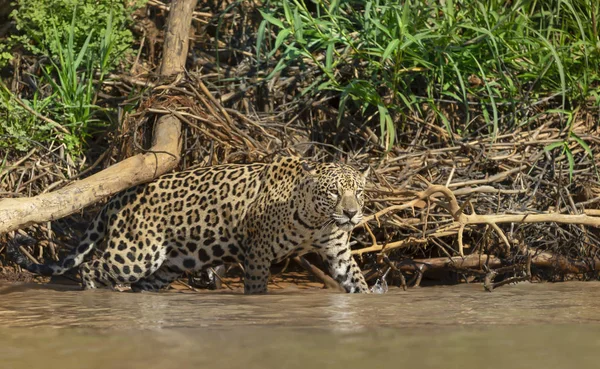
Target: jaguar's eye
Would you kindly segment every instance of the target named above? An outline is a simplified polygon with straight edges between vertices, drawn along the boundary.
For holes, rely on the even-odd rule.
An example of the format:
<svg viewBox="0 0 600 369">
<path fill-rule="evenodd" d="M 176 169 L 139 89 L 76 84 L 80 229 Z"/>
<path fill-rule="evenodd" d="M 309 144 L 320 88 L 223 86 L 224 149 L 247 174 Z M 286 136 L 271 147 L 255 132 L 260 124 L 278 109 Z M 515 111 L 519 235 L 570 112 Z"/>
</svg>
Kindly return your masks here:
<svg viewBox="0 0 600 369">
<path fill-rule="evenodd" d="M 363 192 L 363 190 L 357 189 L 356 192 L 356 196 L 358 197 L 362 196 Z"/>
<path fill-rule="evenodd" d="M 337 192 L 333 191 L 328 191 L 329 196 L 333 199 L 337 199 L 338 197 L 338 196 Z"/>
</svg>

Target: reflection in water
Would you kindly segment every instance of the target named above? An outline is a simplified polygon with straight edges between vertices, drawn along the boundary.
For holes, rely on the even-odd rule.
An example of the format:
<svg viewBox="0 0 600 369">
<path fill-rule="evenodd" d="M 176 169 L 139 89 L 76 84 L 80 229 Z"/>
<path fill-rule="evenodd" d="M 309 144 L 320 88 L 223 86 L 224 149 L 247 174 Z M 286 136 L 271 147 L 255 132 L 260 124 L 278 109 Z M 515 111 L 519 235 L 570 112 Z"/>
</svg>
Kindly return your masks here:
<svg viewBox="0 0 600 369">
<path fill-rule="evenodd" d="M 328 296 L 326 310 L 328 314 L 328 325 L 332 327 L 332 329 L 343 332 L 349 332 L 363 328 L 365 328 L 362 324 L 362 320 L 357 315 L 356 310 L 352 304 L 352 300 L 353 295 L 343 294 L 332 294 Z"/>
<path fill-rule="evenodd" d="M 365 367 L 472 368 L 533 368 L 597 367 L 595 354 L 600 347 L 600 283 L 569 282 L 558 284 L 522 284 L 504 287 L 491 293 L 483 292 L 481 285 L 464 285 L 413 289 L 406 292 L 393 289 L 385 295 L 351 295 L 330 293 L 325 291 L 285 291 L 259 296 L 225 293 L 117 293 L 103 290 L 85 291 L 13 285 L 0 287 L 0 368 L 60 367 L 65 368 L 215 368 L 309 368 L 313 366 L 331 368 Z"/>
</svg>

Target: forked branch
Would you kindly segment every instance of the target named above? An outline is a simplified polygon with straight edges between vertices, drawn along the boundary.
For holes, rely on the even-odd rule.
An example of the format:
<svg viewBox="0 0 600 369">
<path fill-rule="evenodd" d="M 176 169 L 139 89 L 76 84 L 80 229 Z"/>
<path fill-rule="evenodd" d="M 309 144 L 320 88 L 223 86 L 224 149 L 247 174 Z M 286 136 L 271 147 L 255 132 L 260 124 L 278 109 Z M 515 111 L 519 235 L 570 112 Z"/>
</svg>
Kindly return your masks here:
<svg viewBox="0 0 600 369">
<path fill-rule="evenodd" d="M 457 199 L 453 192 L 447 187 L 440 185 L 431 185 L 427 189 L 414 193 L 414 199 L 403 204 L 390 206 L 364 218 L 360 225 L 365 225 L 367 222 L 380 217 L 391 212 L 395 212 L 416 206 L 420 202 L 436 194 L 440 194 L 444 196 L 447 202 L 445 206 L 450 213 L 453 219 L 453 223 L 445 228 L 445 230 L 454 229 L 458 229 L 457 239 L 460 256 L 464 256 L 463 234 L 466 227 L 470 225 L 481 224 L 487 224 L 493 228 L 509 250 L 511 246 L 510 242 L 498 224 L 505 223 L 533 223 L 552 222 L 566 224 L 577 224 L 596 227 L 600 227 L 600 217 L 597 217 L 595 212 L 584 211 L 584 214 L 534 213 L 508 214 L 491 214 L 483 215 L 474 213 L 472 214 L 464 214 L 464 207 L 459 206 Z M 386 250 L 416 243 L 417 240 L 410 240 L 400 241 L 393 243 L 393 247 L 375 244 L 367 248 L 355 251 L 358 255 L 365 252 Z M 419 244 L 427 241 L 426 240 L 418 240 Z"/>
</svg>

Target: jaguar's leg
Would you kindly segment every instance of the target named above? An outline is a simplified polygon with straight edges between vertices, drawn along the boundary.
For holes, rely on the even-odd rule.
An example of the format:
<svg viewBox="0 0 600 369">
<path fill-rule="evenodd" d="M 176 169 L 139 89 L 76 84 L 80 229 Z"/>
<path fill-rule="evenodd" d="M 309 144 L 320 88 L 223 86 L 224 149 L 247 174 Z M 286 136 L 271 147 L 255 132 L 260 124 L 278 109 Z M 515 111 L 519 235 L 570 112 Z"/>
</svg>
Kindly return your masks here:
<svg viewBox="0 0 600 369">
<path fill-rule="evenodd" d="M 82 263 L 79 268 L 79 272 L 82 280 L 82 287 L 86 290 L 107 287 L 114 288 L 116 282 L 115 281 L 110 274 L 108 266 L 103 260 L 99 259 Z"/>
<path fill-rule="evenodd" d="M 349 293 L 369 293 L 370 291 L 362 273 L 351 253 L 348 241 L 348 237 L 343 237 L 339 239 L 332 238 L 329 244 L 322 248 L 320 253 L 332 277 Z"/>
<path fill-rule="evenodd" d="M 244 259 L 244 269 L 245 273 L 244 280 L 244 294 L 262 294 L 267 293 L 267 288 L 269 277 L 270 267 L 272 258 L 263 251 L 258 251 L 250 250 L 246 255 Z M 269 250 L 266 248 L 258 248 L 258 250 Z"/>
<path fill-rule="evenodd" d="M 150 275 L 139 280 L 135 283 L 131 284 L 131 289 L 135 292 L 148 291 L 157 292 L 162 289 L 167 287 L 174 281 L 181 276 L 182 272 L 180 269 L 169 265 L 163 264 L 157 271 Z"/>
</svg>

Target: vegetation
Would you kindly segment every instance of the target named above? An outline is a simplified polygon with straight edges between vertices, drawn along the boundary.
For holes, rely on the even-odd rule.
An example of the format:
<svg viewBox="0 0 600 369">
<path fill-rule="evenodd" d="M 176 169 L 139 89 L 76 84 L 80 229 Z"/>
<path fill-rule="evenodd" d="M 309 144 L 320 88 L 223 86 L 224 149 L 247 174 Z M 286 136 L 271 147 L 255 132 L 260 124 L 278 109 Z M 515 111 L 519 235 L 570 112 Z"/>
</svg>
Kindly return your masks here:
<svg viewBox="0 0 600 369">
<path fill-rule="evenodd" d="M 90 11 L 86 7 L 78 8 L 75 1 L 71 9 L 71 20 L 69 26 L 56 26 L 57 19 L 51 19 L 52 25 L 45 29 L 47 20 L 38 19 L 37 12 L 22 7 L 27 4 L 21 4 L 21 10 L 13 12 L 18 26 L 25 24 L 29 26 L 27 35 L 39 41 L 34 45 L 25 43 L 33 52 L 43 50 L 49 61 L 42 68 L 42 79 L 38 81 L 32 76 L 36 86 L 42 82 L 50 88 L 41 90 L 35 87 L 31 99 L 21 99 L 13 95 L 3 83 L 0 93 L 0 113 L 5 118 L 0 124 L 0 133 L 5 139 L 1 141 L 0 147 L 11 147 L 18 150 L 26 150 L 34 143 L 44 143 L 56 141 L 64 143 L 68 153 L 79 154 L 85 141 L 102 122 L 96 115 L 103 110 L 95 104 L 99 86 L 110 69 L 115 66 L 123 52 L 123 47 L 131 41 L 131 34 L 127 37 L 125 32 L 114 27 L 112 14 L 95 17 L 93 23 L 89 18 L 81 16 Z M 87 36 L 81 41 L 81 34 L 84 29 L 89 29 Z M 95 28 L 103 23 L 104 28 L 99 30 Z M 123 24 L 123 14 L 117 18 Z M 52 2 L 42 2 L 46 7 Z M 46 90 L 50 92 L 42 96 Z M 37 24 L 33 20 L 40 20 Z M 39 118 L 46 117 L 45 121 Z"/>
<path fill-rule="evenodd" d="M 23 151 L 29 149 L 36 142 L 46 142 L 48 138 L 53 138 L 52 126 L 39 121 L 37 115 L 30 113 L 33 111 L 44 115 L 50 112 L 49 106 L 51 102 L 51 98 L 40 99 L 39 94 L 35 93 L 32 99 L 23 101 L 12 94 L 10 90 L 3 84 L 0 84 L 0 148 L 11 148 L 19 151 Z"/>
<path fill-rule="evenodd" d="M 34 54 L 53 57 L 59 55 L 71 36 L 74 48 L 78 50 L 82 48 L 89 36 L 94 36 L 87 42 L 91 53 L 99 53 L 102 47 L 102 38 L 98 37 L 110 26 L 114 45 L 108 56 L 112 67 L 116 66 L 122 59 L 124 50 L 129 49 L 134 38 L 127 26 L 131 23 L 130 16 L 137 6 L 128 6 L 125 1 L 99 0 L 21 0 L 17 2 L 18 7 L 11 14 L 19 34 L 12 36 L 13 42 L 18 40 L 18 44 Z M 76 27 L 72 27 L 72 20 L 75 8 L 77 8 Z M 56 30 L 60 31 L 57 36 Z"/>
<path fill-rule="evenodd" d="M 379 121 L 381 139 L 389 149 L 405 122 L 415 116 L 423 116 L 423 109 L 432 109 L 436 114 L 436 121 L 449 132 L 464 137 L 474 134 L 488 134 L 494 137 L 501 131 L 529 124 L 539 111 L 533 108 L 537 106 L 554 109 L 555 113 L 570 114 L 589 99 L 599 105 L 600 57 L 600 42 L 598 31 L 599 7 L 593 1 L 577 0 L 532 1 L 520 0 L 509 2 L 497 0 L 478 2 L 458 0 L 437 1 L 393 0 L 354 1 L 350 0 L 315 1 L 285 0 L 269 2 L 262 14 L 264 18 L 258 33 L 257 52 L 261 64 L 279 60 L 267 79 L 293 65 L 310 72 L 316 65 L 315 80 L 304 93 L 317 94 L 330 91 L 341 96 L 339 103 L 339 120 L 348 110 Z M 448 104 L 461 106 L 462 120 L 449 120 L 446 113 Z"/>
</svg>

